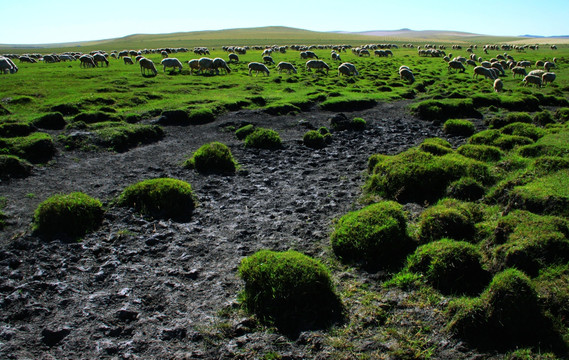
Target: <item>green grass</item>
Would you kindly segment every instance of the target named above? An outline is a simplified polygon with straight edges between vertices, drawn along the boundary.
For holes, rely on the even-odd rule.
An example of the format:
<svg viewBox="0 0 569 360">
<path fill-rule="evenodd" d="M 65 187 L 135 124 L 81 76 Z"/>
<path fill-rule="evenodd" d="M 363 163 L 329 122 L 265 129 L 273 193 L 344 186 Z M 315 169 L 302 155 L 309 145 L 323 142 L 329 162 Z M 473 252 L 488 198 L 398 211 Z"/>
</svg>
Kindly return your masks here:
<svg viewBox="0 0 569 360">
<path fill-rule="evenodd" d="M 184 162 L 185 167 L 193 168 L 202 173 L 234 174 L 238 165 L 232 154 L 230 149 L 225 144 L 218 142 L 212 142 L 202 146 L 193 154 L 191 158 Z"/>
</svg>

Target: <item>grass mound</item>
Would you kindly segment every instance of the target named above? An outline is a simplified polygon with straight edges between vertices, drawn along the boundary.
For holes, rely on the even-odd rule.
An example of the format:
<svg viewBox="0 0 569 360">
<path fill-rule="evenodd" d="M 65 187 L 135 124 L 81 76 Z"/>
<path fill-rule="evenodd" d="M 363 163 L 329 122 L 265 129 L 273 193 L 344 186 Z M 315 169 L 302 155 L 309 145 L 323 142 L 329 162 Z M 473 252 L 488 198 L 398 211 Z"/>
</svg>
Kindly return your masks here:
<svg viewBox="0 0 569 360">
<path fill-rule="evenodd" d="M 352 99 L 338 98 L 334 98 L 322 102 L 319 106 L 321 110 L 328 111 L 332 111 L 339 112 L 346 111 L 346 112 L 362 110 L 373 108 L 377 103 L 375 100 L 369 99 Z"/>
<path fill-rule="evenodd" d="M 443 122 L 452 118 L 465 118 L 469 117 L 476 118 L 480 118 L 481 114 L 476 109 L 472 100 L 470 99 L 448 99 L 446 100 L 426 100 L 418 103 L 411 106 L 411 111 L 422 119 L 439 122 Z"/>
<path fill-rule="evenodd" d="M 254 131 L 255 127 L 253 124 L 248 124 L 244 126 L 243 126 L 236 130 L 235 134 L 238 139 L 241 140 L 245 139 L 246 137 Z"/>
<path fill-rule="evenodd" d="M 193 168 L 202 173 L 230 174 L 234 174 L 237 168 L 237 164 L 229 148 L 225 144 L 218 142 L 211 142 L 200 147 L 193 155 L 193 156 L 184 163 L 185 167 Z"/>
<path fill-rule="evenodd" d="M 52 113 L 48 113 L 43 115 L 32 121 L 32 124 L 38 128 L 43 129 L 55 130 L 59 130 L 64 129 L 67 124 L 63 116 L 60 112 L 54 112 Z"/>
<path fill-rule="evenodd" d="M 9 155 L 0 155 L 0 179 L 17 178 L 21 178 L 29 176 L 31 174 L 32 166 L 30 163 L 15 156 Z"/>
<path fill-rule="evenodd" d="M 498 147 L 487 145 L 466 144 L 461 146 L 456 150 L 459 154 L 472 159 L 475 159 L 486 162 L 495 162 L 500 160 L 504 154 Z"/>
<path fill-rule="evenodd" d="M 484 184 L 492 182 L 493 177 L 487 164 L 452 153 L 441 156 L 436 156 L 413 148 L 394 156 L 385 156 L 374 166 L 373 170 L 366 183 L 366 191 L 375 194 L 402 202 L 414 202 L 421 203 L 425 201 L 432 202 L 442 197 L 450 183 L 465 176 L 471 177 Z"/>
<path fill-rule="evenodd" d="M 340 317 L 341 305 L 334 291 L 329 270 L 318 261 L 295 251 L 277 252 L 262 250 L 242 260 L 239 269 L 239 274 L 246 284 L 243 294 L 243 302 L 248 310 L 255 313 L 265 322 L 273 323 L 282 331 L 289 333 L 297 333 L 302 330 L 318 328 L 329 324 Z"/>
<path fill-rule="evenodd" d="M 518 150 L 519 154 L 525 157 L 552 156 L 567 157 L 569 156 L 569 131 L 560 131 L 562 132 L 545 135 L 532 144 L 520 147 Z"/>
<path fill-rule="evenodd" d="M 297 113 L 301 112 L 301 109 L 297 106 L 290 104 L 273 104 L 275 105 L 270 105 L 265 108 L 264 111 L 265 112 L 271 115 L 286 115 L 290 113 Z"/>
<path fill-rule="evenodd" d="M 419 220 L 419 242 L 423 244 L 445 238 L 450 238 L 456 240 L 470 240 L 474 237 L 475 231 L 475 224 L 474 217 L 467 204 L 456 201 L 449 201 L 441 201 L 436 205 L 430 207 L 421 213 Z"/>
<path fill-rule="evenodd" d="M 447 141 L 443 139 L 439 138 L 427 138 L 419 145 L 419 149 L 426 152 L 430 153 L 434 155 L 443 155 L 454 152 L 453 151 L 451 144 Z"/>
<path fill-rule="evenodd" d="M 186 220 L 190 218 L 193 211 L 196 206 L 191 186 L 189 183 L 180 180 L 169 178 L 158 178 L 154 179 L 145 180 L 127 187 L 121 194 L 118 199 L 118 205 L 131 207 L 144 214 L 160 218 L 171 218 L 175 220 Z"/>
<path fill-rule="evenodd" d="M 495 276 L 490 284 L 478 298 L 463 298 L 451 301 L 448 311 L 450 317 L 449 328 L 452 332 L 465 337 L 481 345 L 503 348 L 514 347 L 520 345 L 531 345 L 552 346 L 556 340 L 551 326 L 542 314 L 538 302 L 538 294 L 531 281 L 523 272 L 515 269 L 508 269 Z"/>
<path fill-rule="evenodd" d="M 427 282 L 440 291 L 447 294 L 472 294 L 479 293 L 489 280 L 486 272 L 482 267 L 482 256 L 477 247 L 469 243 L 461 241 L 456 241 L 449 239 L 443 239 L 418 247 L 414 253 L 408 257 L 406 271 L 423 274 Z"/>
<path fill-rule="evenodd" d="M 55 195 L 42 202 L 37 208 L 34 214 L 33 224 L 34 230 L 41 234 L 50 237 L 60 235 L 73 240 L 97 228 L 101 223 L 103 219 L 103 211 L 101 202 L 83 193 L 75 192 L 74 193 L 62 195 Z"/>
<path fill-rule="evenodd" d="M 33 163 L 45 163 L 52 159 L 56 152 L 55 145 L 52 138 L 48 133 L 36 132 L 24 137 L 17 137 L 4 139 L 10 154 L 14 155 L 27 160 Z"/>
<path fill-rule="evenodd" d="M 537 275 L 540 270 L 555 264 L 560 264 L 569 261 L 569 222 L 563 218 L 555 216 L 546 216 L 534 214 L 523 210 L 515 210 L 498 220 L 491 235 L 486 241 L 486 248 L 490 249 L 493 266 L 498 269 L 506 267 L 515 267 L 533 276 Z"/>
<path fill-rule="evenodd" d="M 183 110 L 166 110 L 161 113 L 161 115 L 157 121 L 158 124 L 167 126 L 172 125 L 176 125 L 181 126 L 189 124 L 189 116 L 187 112 Z"/>
<path fill-rule="evenodd" d="M 471 121 L 462 119 L 450 119 L 444 122 L 443 129 L 444 132 L 450 135 L 463 136 L 467 137 L 472 135 L 475 131 L 474 125 Z"/>
<path fill-rule="evenodd" d="M 407 221 L 401 205 L 392 201 L 385 201 L 370 205 L 358 211 L 351 212 L 345 215 L 337 222 L 331 235 L 331 243 L 334 253 L 343 260 L 361 263 L 365 266 L 375 268 L 387 268 L 399 265 L 404 256 L 411 250 L 414 245 L 407 233 Z"/>
<path fill-rule="evenodd" d="M 275 131 L 271 129 L 260 128 L 256 128 L 252 133 L 247 136 L 244 141 L 246 147 L 250 147 L 257 148 L 274 150 L 282 147 L 282 142 L 279 134 Z"/>
<path fill-rule="evenodd" d="M 164 131 L 160 126 L 156 125 L 130 124 L 121 122 L 116 123 L 102 123 L 92 127 L 97 138 L 96 141 L 97 145 L 117 151 L 124 151 L 142 144 L 146 144 L 158 141 L 164 137 Z"/>
<path fill-rule="evenodd" d="M 303 139 L 303 143 L 308 147 L 315 149 L 320 149 L 326 146 L 326 141 L 325 136 L 318 131 L 316 130 L 310 130 L 304 134 Z"/>
<path fill-rule="evenodd" d="M 215 120 L 215 115 L 211 109 L 207 109 L 203 108 L 205 109 L 196 109 L 191 111 L 188 115 L 188 120 L 190 124 L 195 125 L 206 124 L 211 122 Z"/>
<path fill-rule="evenodd" d="M 27 136 L 35 130 L 29 123 L 17 122 L 5 122 L 0 124 L 0 137 L 8 137 L 6 138 L 15 137 L 22 137 Z"/>
<path fill-rule="evenodd" d="M 493 128 L 500 129 L 507 125 L 515 123 L 524 123 L 531 124 L 532 120 L 531 116 L 526 112 L 509 112 L 503 117 L 496 117 L 490 120 L 490 126 Z"/>
<path fill-rule="evenodd" d="M 481 183 L 470 177 L 463 177 L 449 184 L 446 191 L 446 196 L 459 200 L 466 201 L 475 201 L 482 198 L 486 191 L 484 187 Z"/>
</svg>

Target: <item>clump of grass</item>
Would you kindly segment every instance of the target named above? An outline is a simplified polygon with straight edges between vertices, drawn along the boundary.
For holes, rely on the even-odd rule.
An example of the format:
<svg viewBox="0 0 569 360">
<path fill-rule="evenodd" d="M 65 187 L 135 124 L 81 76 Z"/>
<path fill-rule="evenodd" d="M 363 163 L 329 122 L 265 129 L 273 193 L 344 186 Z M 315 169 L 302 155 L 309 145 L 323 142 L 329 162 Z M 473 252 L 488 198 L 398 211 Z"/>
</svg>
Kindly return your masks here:
<svg viewBox="0 0 569 360">
<path fill-rule="evenodd" d="M 51 112 L 53 113 L 48 113 L 41 116 L 32 121 L 32 124 L 38 128 L 42 129 L 59 130 L 63 129 L 67 124 L 64 118 L 62 113 L 58 112 Z"/>
<path fill-rule="evenodd" d="M 552 330 L 542 314 L 538 304 L 538 295 L 530 279 L 521 271 L 514 269 L 508 269 L 495 276 L 490 284 L 478 298 L 463 298 L 451 301 L 447 312 L 450 318 L 448 326 L 451 331 L 457 334 L 468 338 L 477 343 L 502 347 L 523 344 L 542 344 L 551 346 L 553 339 L 550 335 Z"/>
<path fill-rule="evenodd" d="M 275 131 L 271 129 L 260 128 L 256 128 L 252 133 L 245 137 L 244 142 L 246 147 L 249 147 L 265 149 L 272 149 L 270 150 L 278 149 L 282 147 L 282 142 L 279 134 Z"/>
<path fill-rule="evenodd" d="M 345 261 L 353 261 L 369 267 L 386 268 L 397 266 L 402 259 L 413 247 L 413 243 L 407 233 L 407 221 L 401 205 L 392 201 L 384 201 L 370 205 L 363 209 L 348 213 L 338 220 L 331 235 L 331 244 L 335 254 Z"/>
<path fill-rule="evenodd" d="M 451 294 L 475 294 L 480 292 L 483 287 L 487 284 L 488 278 L 487 272 L 482 268 L 482 254 L 476 246 L 466 242 L 447 239 L 441 239 L 418 247 L 414 253 L 408 257 L 405 271 L 422 274 L 430 285 L 444 293 Z"/>
<path fill-rule="evenodd" d="M 503 150 L 511 150 L 516 147 L 528 145 L 535 143 L 531 138 L 525 136 L 513 135 L 507 135 L 503 134 L 495 140 L 493 144 Z"/>
<path fill-rule="evenodd" d="M 563 108 L 557 109 L 554 115 L 554 118 L 560 122 L 564 123 L 565 122 L 569 120 L 569 108 L 565 107 Z"/>
<path fill-rule="evenodd" d="M 551 112 L 547 110 L 542 110 L 544 111 L 539 112 L 534 115 L 533 122 L 538 125 L 541 126 L 546 126 L 546 125 L 555 123 L 555 120 L 552 113 Z"/>
<path fill-rule="evenodd" d="M 515 123 L 524 123 L 531 124 L 532 120 L 531 116 L 526 112 L 509 112 L 503 117 L 496 117 L 490 120 L 490 126 L 493 128 L 499 129 L 507 125 Z"/>
<path fill-rule="evenodd" d="M 60 195 L 55 195 L 42 202 L 37 208 L 34 213 L 33 226 L 35 231 L 41 234 L 49 237 L 61 235 L 70 239 L 75 239 L 99 227 L 102 222 L 104 212 L 100 201 L 80 192 L 76 192 L 68 194 Z"/>
<path fill-rule="evenodd" d="M 215 115 L 211 109 L 203 108 L 199 109 L 197 109 L 190 111 L 188 115 L 188 120 L 190 124 L 196 125 L 209 123 L 215 120 Z"/>
<path fill-rule="evenodd" d="M 506 267 L 515 267 L 531 275 L 537 275 L 539 270 L 555 264 L 561 264 L 569 260 L 569 241 L 566 236 L 569 232 L 569 222 L 562 217 L 537 215 L 524 210 L 515 210 L 498 220 L 494 226 L 494 230 L 486 240 L 486 248 L 490 249 L 493 266 L 499 269 Z"/>
<path fill-rule="evenodd" d="M 301 330 L 318 328 L 327 325 L 340 317 L 341 306 L 334 291 L 329 270 L 318 261 L 295 251 L 277 252 L 267 250 L 263 250 L 243 259 L 239 267 L 239 274 L 246 284 L 242 295 L 244 304 L 248 310 L 256 314 L 262 321 L 275 324 L 282 331 L 289 333 L 296 333 Z"/>
<path fill-rule="evenodd" d="M 181 126 L 188 125 L 190 121 L 189 116 L 187 112 L 183 110 L 163 110 L 161 115 L 157 121 L 158 124 L 167 126 L 170 125 L 177 125 Z"/>
<path fill-rule="evenodd" d="M 559 319 L 564 326 L 569 326 L 569 263 L 565 263 L 549 267 L 540 271 L 539 276 L 535 279 L 536 289 L 545 308 L 557 319 Z"/>
<path fill-rule="evenodd" d="M 159 178 L 153 179 L 145 180 L 127 187 L 119 196 L 117 202 L 121 206 L 131 207 L 144 214 L 160 218 L 171 218 L 177 220 L 187 220 L 191 215 L 196 205 L 192 189 L 190 184 L 181 180 L 169 178 Z"/>
<path fill-rule="evenodd" d="M 353 99 L 337 98 L 333 98 L 323 101 L 319 106 L 322 110 L 339 112 L 344 111 L 352 111 L 363 110 L 368 109 L 373 107 L 378 103 L 372 99 Z"/>
<path fill-rule="evenodd" d="M 365 129 L 367 125 L 367 123 L 364 118 L 358 117 L 356 117 L 351 120 L 351 127 L 353 130 L 360 131 Z"/>
<path fill-rule="evenodd" d="M 3 211 L 3 210 L 6 206 L 6 201 L 5 197 L 0 197 L 0 231 L 5 229 L 7 225 L 6 218 L 7 220 L 7 217 Z"/>
<path fill-rule="evenodd" d="M 519 122 L 515 122 L 507 125 L 501 128 L 500 131 L 504 134 L 522 136 L 530 138 L 535 141 L 537 140 L 546 134 L 544 130 L 534 125 L 529 123 Z"/>
<path fill-rule="evenodd" d="M 447 186 L 452 182 L 465 176 L 469 176 L 485 184 L 492 182 L 493 177 L 487 164 L 452 153 L 441 156 L 436 156 L 413 148 L 397 155 L 384 157 L 374 166 L 373 171 L 366 183 L 366 191 L 375 194 L 402 202 L 411 201 L 421 203 L 425 201 L 431 202 L 440 198 L 446 191 Z"/>
<path fill-rule="evenodd" d="M 450 238 L 456 240 L 471 240 L 475 234 L 475 224 L 474 217 L 467 204 L 462 203 L 458 201 L 453 201 L 449 200 L 442 200 L 435 205 L 428 208 L 422 212 L 419 218 L 419 230 L 418 237 L 420 243 L 426 243 L 446 238 Z"/>
<path fill-rule="evenodd" d="M 241 140 L 245 139 L 246 137 L 254 131 L 255 127 L 253 124 L 248 124 L 246 125 L 241 127 L 237 130 L 236 130 L 235 134 L 238 139 Z"/>
<path fill-rule="evenodd" d="M 33 163 L 45 163 L 52 159 L 52 158 L 56 153 L 55 145 L 52 138 L 49 134 L 40 132 L 35 132 L 25 137 L 17 137 L 4 139 L 10 154 L 14 155 L 27 160 Z"/>
<path fill-rule="evenodd" d="M 138 145 L 151 143 L 162 139 L 164 135 L 163 129 L 157 125 L 131 124 L 120 122 L 114 123 L 99 123 L 92 127 L 97 138 L 95 141 L 98 145 L 117 151 L 125 151 Z"/>
<path fill-rule="evenodd" d="M 449 99 L 445 100 L 426 100 L 411 106 L 411 110 L 422 119 L 427 120 L 442 122 L 452 118 L 464 118 L 469 117 L 480 118 L 481 116 L 479 112 L 475 109 L 473 101 L 470 99 Z"/>
<path fill-rule="evenodd" d="M 569 131 L 561 131 L 561 132 L 549 134 L 542 137 L 533 144 L 522 146 L 518 149 L 518 153 L 522 156 L 527 157 L 550 156 L 566 157 L 569 156 Z"/>
<path fill-rule="evenodd" d="M 30 163 L 15 156 L 9 155 L 0 155 L 0 179 L 21 178 L 29 176 L 33 167 Z"/>
<path fill-rule="evenodd" d="M 275 105 L 270 105 L 266 107 L 264 111 L 269 114 L 272 115 L 286 115 L 291 113 L 295 114 L 301 112 L 301 109 L 297 106 L 290 104 L 273 104 Z"/>
<path fill-rule="evenodd" d="M 463 177 L 449 184 L 449 185 L 446 191 L 446 196 L 459 200 L 466 201 L 475 201 L 482 198 L 485 193 L 485 189 L 483 185 L 472 177 Z"/>
<path fill-rule="evenodd" d="M 120 119 L 110 114 L 99 111 L 100 112 L 84 112 L 80 113 L 73 118 L 73 122 L 83 122 L 87 124 L 97 123 L 99 122 L 116 121 Z"/>
<path fill-rule="evenodd" d="M 563 169 L 553 173 L 539 177 L 529 182 L 519 186 L 514 187 L 509 198 L 509 202 L 517 208 L 526 209 L 536 213 L 569 216 L 569 169 Z"/>
<path fill-rule="evenodd" d="M 453 151 L 451 144 L 446 140 L 439 138 L 427 138 L 419 145 L 419 149 L 426 152 L 430 153 L 434 155 L 442 155 L 454 152 Z"/>
<path fill-rule="evenodd" d="M 467 137 L 472 135 L 475 131 L 474 125 L 471 121 L 462 119 L 450 119 L 444 122 L 443 131 L 448 134 L 452 135 L 463 136 Z"/>
<path fill-rule="evenodd" d="M 466 144 L 461 146 L 456 150 L 459 154 L 469 158 L 475 159 L 486 162 L 495 162 L 500 160 L 504 154 L 498 147 L 486 145 Z"/>
<path fill-rule="evenodd" d="M 316 149 L 320 149 L 326 146 L 326 141 L 325 136 L 320 133 L 319 131 L 315 130 L 310 130 L 304 134 L 303 139 L 303 143 L 308 147 Z"/>
<path fill-rule="evenodd" d="M 28 135 L 34 131 L 34 129 L 30 123 L 18 122 L 4 122 L 0 124 L 0 137 L 23 137 Z"/>
<path fill-rule="evenodd" d="M 238 165 L 233 156 L 230 149 L 225 144 L 218 142 L 212 142 L 202 146 L 193 154 L 191 158 L 184 162 L 184 166 L 195 169 L 202 173 L 231 174 L 235 173 Z"/>
</svg>

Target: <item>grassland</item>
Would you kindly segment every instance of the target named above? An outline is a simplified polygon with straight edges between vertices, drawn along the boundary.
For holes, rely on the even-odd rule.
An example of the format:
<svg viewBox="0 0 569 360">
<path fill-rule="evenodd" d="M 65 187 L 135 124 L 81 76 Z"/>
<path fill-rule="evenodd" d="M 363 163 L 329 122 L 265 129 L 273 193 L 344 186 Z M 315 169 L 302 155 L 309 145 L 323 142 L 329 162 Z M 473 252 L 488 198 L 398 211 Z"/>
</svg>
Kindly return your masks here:
<svg viewBox="0 0 569 360">
<path fill-rule="evenodd" d="M 109 67 L 82 69 L 78 62 L 19 64 L 18 74 L 1 76 L 0 101 L 2 107 L 0 145 L 3 154 L 18 155 L 26 153 L 14 141 L 27 145 L 26 138 L 39 137 L 46 141 L 50 136 L 36 133 L 30 124 L 46 113 L 61 111 L 68 126 L 52 142 L 69 144 L 65 135 L 74 130 L 103 131 L 154 120 L 168 110 L 181 110 L 189 114 L 205 111 L 215 115 L 241 109 L 263 109 L 273 114 L 328 109 L 347 111 L 359 106 L 372 106 L 377 102 L 410 101 L 409 111 L 442 127 L 445 120 L 467 119 L 477 124 L 477 129 L 493 128 L 461 140 L 469 145 L 455 151 L 447 141 L 432 140 L 398 157 L 370 154 L 370 179 L 385 174 L 410 178 L 424 185 L 424 179 L 415 179 L 407 166 L 418 158 L 427 160 L 421 163 L 433 176 L 433 185 L 416 195 L 423 196 L 437 185 L 437 196 L 444 196 L 448 181 L 457 187 L 474 184 L 486 197 L 462 202 L 428 197 L 419 198 L 422 213 L 409 220 L 409 237 L 422 245 L 403 271 L 377 275 L 384 280 L 371 284 L 366 270 L 339 261 L 326 250 L 323 261 L 332 268 L 332 277 L 348 310 L 346 323 L 325 332 L 318 346 L 326 346 L 332 358 L 371 358 L 383 356 L 404 359 L 429 359 L 442 346 L 434 341 L 439 332 L 459 330 L 478 331 L 468 328 L 467 319 L 486 321 L 493 334 L 501 334 L 500 301 L 515 309 L 517 305 L 496 298 L 502 290 L 508 300 L 513 298 L 499 281 L 505 282 L 504 275 L 491 283 L 489 277 L 515 266 L 529 275 L 509 276 L 530 293 L 531 310 L 535 311 L 534 302 L 545 311 L 562 343 L 569 343 L 567 299 L 567 233 L 567 122 L 569 91 L 569 46 L 559 45 L 557 51 L 543 45 L 539 50 L 507 51 L 518 60 L 557 60 L 555 82 L 542 88 L 526 87 L 507 70 L 504 78 L 504 93 L 495 94 L 491 80 L 473 78 L 471 66 L 464 73 L 450 72 L 442 58 L 419 57 L 415 48 L 404 48 L 400 38 L 392 58 L 358 57 L 349 50 L 341 54 L 342 60 L 353 63 L 361 74 L 357 77 L 339 77 L 328 48 L 313 50 L 332 67 L 330 74 L 307 72 L 297 50 L 273 54 L 275 62 L 288 61 L 297 66 L 298 74 L 279 74 L 272 65 L 270 76 L 249 76 L 246 63 L 261 60 L 260 50 L 250 50 L 235 64 L 230 64 L 231 74 L 190 75 L 186 61 L 200 57 L 189 52 L 172 54 L 184 63 L 183 71 L 159 71 L 156 77 L 142 76 L 137 65 L 130 66 L 112 58 Z M 212 57 L 228 58 L 221 45 L 263 45 L 268 41 L 275 44 L 348 43 L 354 46 L 388 40 L 337 34 L 310 34 L 274 28 L 263 37 L 251 37 L 251 31 L 209 32 L 192 34 L 136 35 L 115 41 L 92 43 L 93 49 L 113 50 L 170 47 L 208 46 Z M 441 288 L 441 279 L 452 278 L 461 288 L 468 285 L 453 276 L 455 247 L 474 259 L 476 279 L 482 282 L 466 293 L 472 298 L 464 298 L 450 286 Z M 526 348 L 518 351 L 512 346 L 490 348 L 489 353 L 506 358 L 565 358 L 555 344 L 533 343 L 529 340 L 516 345 Z M 476 54 L 487 60 L 505 52 L 500 49 L 483 54 L 482 45 L 497 38 L 456 38 L 463 46 L 477 39 Z M 369 194 L 362 202 L 373 202 L 380 197 L 399 200 L 409 182 L 389 193 L 384 191 L 393 181 L 378 192 Z M 415 83 L 409 84 L 399 78 L 397 71 L 401 65 L 409 65 L 415 76 Z M 468 57 L 466 50 L 451 50 L 452 39 L 431 39 L 444 42 L 448 53 Z M 471 164 L 473 171 L 464 171 L 469 181 L 452 177 Z M 514 310 L 507 319 L 513 327 L 521 327 Z M 445 314 L 449 301 L 452 323 L 447 330 Z M 149 53 L 148 57 L 158 65 L 162 56 Z M 451 234 L 460 244 L 447 239 L 427 246 Z M 367 341 L 388 345 L 384 348 L 373 348 Z M 280 358 L 279 354 L 267 353 L 264 358 Z M 443 253 L 445 259 L 436 261 L 437 253 Z M 431 265 L 425 258 L 436 258 Z"/>
</svg>

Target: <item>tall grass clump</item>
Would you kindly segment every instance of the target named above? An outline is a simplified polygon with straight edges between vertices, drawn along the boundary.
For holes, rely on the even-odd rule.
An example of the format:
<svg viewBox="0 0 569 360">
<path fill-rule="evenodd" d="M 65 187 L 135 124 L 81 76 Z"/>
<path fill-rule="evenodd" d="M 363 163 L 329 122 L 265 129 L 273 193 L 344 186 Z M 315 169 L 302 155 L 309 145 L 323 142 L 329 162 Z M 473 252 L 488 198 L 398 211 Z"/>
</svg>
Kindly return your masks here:
<svg viewBox="0 0 569 360">
<path fill-rule="evenodd" d="M 266 250 L 262 250 L 243 259 L 239 267 L 239 274 L 246 284 L 242 296 L 244 305 L 250 311 L 254 313 L 264 322 L 275 325 L 282 331 L 286 333 L 297 333 L 302 330 L 318 328 L 328 325 L 341 316 L 341 305 L 334 291 L 329 270 L 320 262 L 296 251 L 277 252 Z"/>
<path fill-rule="evenodd" d="M 271 150 L 278 149 L 282 147 L 282 142 L 279 134 L 275 131 L 271 129 L 260 128 L 256 128 L 253 132 L 245 137 L 244 142 L 246 147 L 258 148 Z"/>
<path fill-rule="evenodd" d="M 75 239 L 95 229 L 102 223 L 103 217 L 103 209 L 100 201 L 80 192 L 76 192 L 68 194 L 62 194 L 54 195 L 39 204 L 34 213 L 33 224 L 34 230 L 40 234 L 50 237 L 60 235 L 66 238 Z"/>
<path fill-rule="evenodd" d="M 348 213 L 338 220 L 331 235 L 331 243 L 334 253 L 344 261 L 360 263 L 367 267 L 376 268 L 389 268 L 398 265 L 404 256 L 412 249 L 414 245 L 407 232 L 407 220 L 401 205 L 392 201 L 384 201 L 367 206 L 360 210 Z"/>
<path fill-rule="evenodd" d="M 191 215 L 196 205 L 192 189 L 190 184 L 181 180 L 169 178 L 159 178 L 153 179 L 145 180 L 127 187 L 120 195 L 117 202 L 121 206 L 131 207 L 144 214 L 160 218 L 171 218 L 177 220 L 187 220 Z"/>
<path fill-rule="evenodd" d="M 451 135 L 464 136 L 466 137 L 474 134 L 475 130 L 474 124 L 471 121 L 463 119 L 450 119 L 444 122 L 443 129 L 444 132 Z"/>
<path fill-rule="evenodd" d="M 200 147 L 184 164 L 185 167 L 193 168 L 202 173 L 231 174 L 235 173 L 237 167 L 237 163 L 232 154 L 230 149 L 225 144 L 218 142 L 211 142 Z"/>
</svg>

